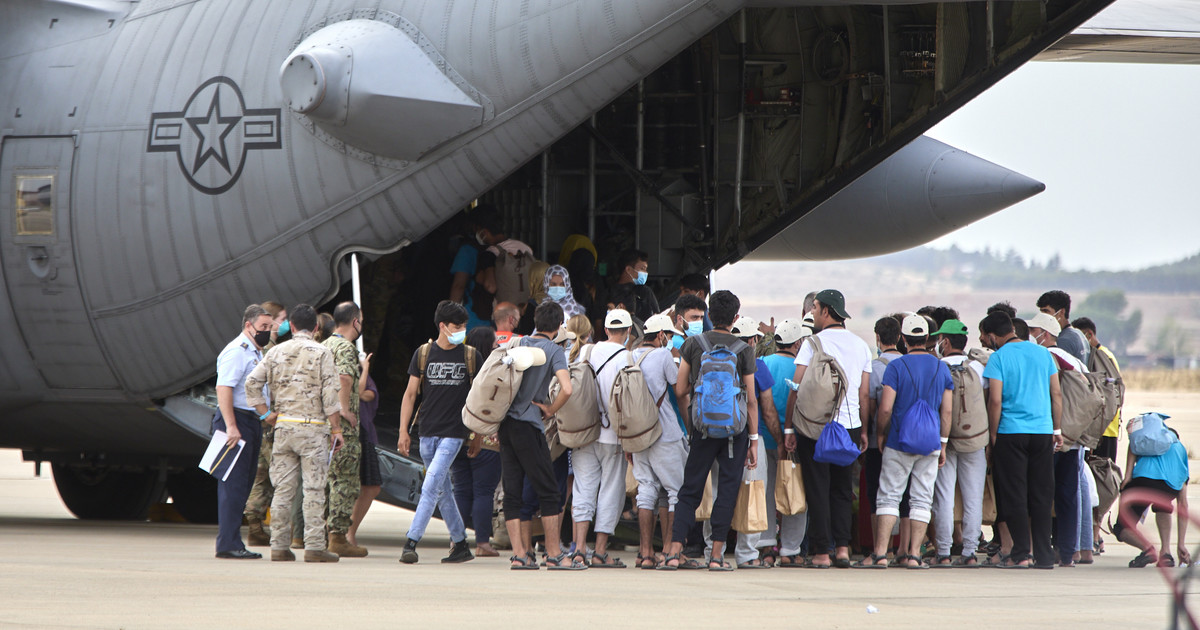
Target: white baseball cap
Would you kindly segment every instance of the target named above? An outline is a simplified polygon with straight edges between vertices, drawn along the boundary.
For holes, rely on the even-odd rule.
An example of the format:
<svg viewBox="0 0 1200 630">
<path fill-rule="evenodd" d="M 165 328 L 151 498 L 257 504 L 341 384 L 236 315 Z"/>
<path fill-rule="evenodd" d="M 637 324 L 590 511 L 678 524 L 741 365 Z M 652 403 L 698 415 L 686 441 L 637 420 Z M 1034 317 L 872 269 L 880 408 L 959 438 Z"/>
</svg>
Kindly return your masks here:
<svg viewBox="0 0 1200 630">
<path fill-rule="evenodd" d="M 735 336 L 741 338 L 749 338 L 761 334 L 758 329 L 758 322 L 749 317 L 744 316 L 736 320 L 731 329 L 731 333 Z"/>
<path fill-rule="evenodd" d="M 901 327 L 902 335 L 915 337 L 926 336 L 930 333 L 930 329 L 928 321 L 922 315 L 907 315 L 903 320 Z"/>
<path fill-rule="evenodd" d="M 1057 320 L 1054 316 L 1041 312 L 1039 312 L 1026 322 L 1030 328 L 1039 328 L 1044 330 L 1054 337 L 1058 337 L 1061 332 L 1061 327 Z"/>
<path fill-rule="evenodd" d="M 812 328 L 800 320 L 788 318 L 777 324 L 775 330 L 775 337 L 777 342 L 785 345 L 789 345 L 812 334 Z"/>
<path fill-rule="evenodd" d="M 604 326 L 608 329 L 620 329 L 632 327 L 632 319 L 629 313 L 623 309 L 613 309 L 606 314 L 604 321 Z"/>
<path fill-rule="evenodd" d="M 664 314 L 657 314 L 650 317 L 645 323 L 644 331 L 646 335 L 656 334 L 664 331 L 675 332 L 674 328 L 669 317 Z"/>
</svg>

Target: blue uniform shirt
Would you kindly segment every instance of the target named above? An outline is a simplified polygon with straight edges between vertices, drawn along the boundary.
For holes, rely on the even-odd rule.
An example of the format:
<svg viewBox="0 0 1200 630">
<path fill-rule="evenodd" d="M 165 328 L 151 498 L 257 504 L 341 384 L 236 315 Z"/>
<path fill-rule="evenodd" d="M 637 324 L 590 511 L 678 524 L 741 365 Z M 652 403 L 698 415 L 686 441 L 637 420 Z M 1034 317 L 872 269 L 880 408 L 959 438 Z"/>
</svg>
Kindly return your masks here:
<svg viewBox="0 0 1200 630">
<path fill-rule="evenodd" d="M 248 410 L 254 412 L 253 407 L 248 404 L 245 391 L 245 382 L 246 378 L 262 359 L 262 353 L 245 334 L 240 334 L 223 349 L 217 358 L 217 386 L 225 386 L 233 388 L 233 406 L 238 409 Z M 268 395 L 264 386 L 264 396 Z M 269 407 L 269 397 L 267 403 Z"/>
</svg>

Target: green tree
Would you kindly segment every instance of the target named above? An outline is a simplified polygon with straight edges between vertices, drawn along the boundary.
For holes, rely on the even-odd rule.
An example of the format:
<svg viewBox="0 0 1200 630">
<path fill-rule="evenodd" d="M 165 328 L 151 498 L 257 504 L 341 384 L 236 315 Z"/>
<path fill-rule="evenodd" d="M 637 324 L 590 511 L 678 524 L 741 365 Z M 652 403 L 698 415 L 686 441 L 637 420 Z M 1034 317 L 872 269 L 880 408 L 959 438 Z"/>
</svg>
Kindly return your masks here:
<svg viewBox="0 0 1200 630">
<path fill-rule="evenodd" d="M 1125 317 L 1121 317 L 1128 306 L 1128 301 L 1123 290 L 1118 289 L 1102 289 L 1091 293 L 1072 310 L 1072 317 L 1083 316 L 1092 319 L 1097 328 L 1097 335 L 1116 355 L 1123 357 L 1128 355 L 1128 347 L 1134 343 L 1140 335 L 1143 318 L 1142 312 L 1139 308 Z"/>
<path fill-rule="evenodd" d="M 1189 346 L 1186 332 L 1173 316 L 1168 316 L 1158 333 L 1153 347 L 1154 353 L 1167 357 L 1179 357 L 1188 355 Z"/>
</svg>

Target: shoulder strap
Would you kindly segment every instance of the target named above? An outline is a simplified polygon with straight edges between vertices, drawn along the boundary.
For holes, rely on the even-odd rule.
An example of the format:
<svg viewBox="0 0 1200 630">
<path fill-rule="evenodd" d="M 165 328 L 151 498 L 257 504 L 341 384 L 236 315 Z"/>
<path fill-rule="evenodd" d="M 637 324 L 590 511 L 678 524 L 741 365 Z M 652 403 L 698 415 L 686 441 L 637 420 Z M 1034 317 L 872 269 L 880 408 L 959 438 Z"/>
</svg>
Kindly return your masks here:
<svg viewBox="0 0 1200 630">
<path fill-rule="evenodd" d="M 607 359 L 603 362 L 599 368 L 595 370 L 595 374 L 600 374 L 604 368 L 611 360 L 617 356 L 622 352 L 628 352 L 626 349 L 622 349 L 615 352 Z"/>
<path fill-rule="evenodd" d="M 1053 357 L 1058 365 L 1061 371 L 1074 371 L 1074 368 L 1071 364 L 1056 353 L 1050 352 Z"/>
<path fill-rule="evenodd" d="M 708 352 L 712 350 L 713 346 L 710 340 L 707 338 L 706 334 L 702 333 L 696 337 L 698 341 L 702 348 L 702 352 Z"/>
<path fill-rule="evenodd" d="M 644 361 L 647 356 L 653 352 L 657 348 L 650 348 L 637 359 L 636 362 L 633 359 L 633 352 L 630 353 L 629 361 L 629 365 L 636 366 L 640 368 L 642 361 Z"/>
<path fill-rule="evenodd" d="M 431 348 L 433 341 L 429 340 L 418 349 L 418 365 L 421 375 L 417 387 L 417 394 L 420 394 L 426 380 L 426 369 Z"/>
<path fill-rule="evenodd" d="M 820 351 L 823 355 L 825 352 L 823 346 L 818 336 L 814 334 L 806 338 L 813 344 L 815 351 Z"/>
<path fill-rule="evenodd" d="M 464 344 L 464 358 L 470 380 L 472 380 L 477 373 L 476 357 L 477 355 L 477 350 L 472 346 Z"/>
</svg>

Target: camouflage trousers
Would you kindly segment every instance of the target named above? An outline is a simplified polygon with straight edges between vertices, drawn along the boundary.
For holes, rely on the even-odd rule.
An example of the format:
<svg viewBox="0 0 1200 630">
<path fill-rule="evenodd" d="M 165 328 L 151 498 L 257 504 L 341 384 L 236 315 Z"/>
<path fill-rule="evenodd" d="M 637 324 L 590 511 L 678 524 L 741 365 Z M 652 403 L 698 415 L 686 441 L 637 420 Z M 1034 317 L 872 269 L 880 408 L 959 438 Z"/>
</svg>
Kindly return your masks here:
<svg viewBox="0 0 1200 630">
<path fill-rule="evenodd" d="M 271 504 L 274 492 L 274 488 L 270 479 L 270 471 L 274 432 L 272 427 L 263 422 L 262 446 L 260 451 L 254 483 L 243 514 L 248 522 L 262 522 L 265 518 L 267 510 Z"/>
<path fill-rule="evenodd" d="M 330 533 L 346 534 L 350 527 L 353 509 L 361 490 L 361 475 L 360 471 L 362 450 L 358 427 L 353 427 L 343 424 L 345 445 L 334 455 L 329 471 L 328 486 L 328 524 Z"/>
<path fill-rule="evenodd" d="M 303 486 L 302 505 L 304 524 L 305 550 L 322 550 L 326 549 L 325 520 L 324 516 L 326 500 L 325 491 L 328 477 L 330 442 L 328 425 L 309 425 L 280 423 L 275 427 L 270 476 L 275 491 L 271 506 L 272 521 L 271 534 L 271 550 L 284 550 L 290 547 L 292 532 L 292 506 L 299 486 Z"/>
</svg>

